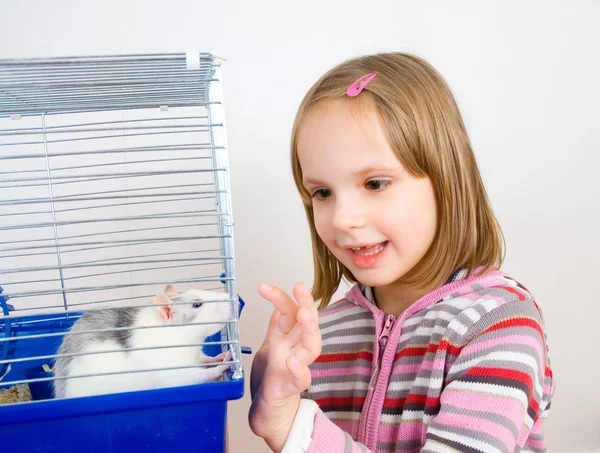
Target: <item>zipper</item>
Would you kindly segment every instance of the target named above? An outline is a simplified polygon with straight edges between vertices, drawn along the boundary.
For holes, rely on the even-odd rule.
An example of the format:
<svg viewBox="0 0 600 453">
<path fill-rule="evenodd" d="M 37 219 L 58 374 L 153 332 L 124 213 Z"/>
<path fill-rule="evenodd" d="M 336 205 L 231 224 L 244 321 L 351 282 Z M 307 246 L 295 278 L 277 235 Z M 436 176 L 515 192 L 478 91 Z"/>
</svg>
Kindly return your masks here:
<svg viewBox="0 0 600 453">
<path fill-rule="evenodd" d="M 364 443 L 367 430 L 368 418 L 373 395 L 376 383 L 378 379 L 381 367 L 381 364 L 385 350 L 395 318 L 392 314 L 388 314 L 385 321 L 382 331 L 378 337 L 379 351 L 378 360 L 376 361 L 375 368 L 370 380 L 367 391 L 367 396 L 362 411 L 364 418 L 361 422 L 363 429 L 362 436 L 358 435 L 363 438 L 358 440 Z"/>
<path fill-rule="evenodd" d="M 375 370 L 372 375 L 368 388 L 369 390 L 373 390 L 379 374 L 381 363 L 385 349 L 394 320 L 394 316 L 390 314 L 391 315 L 387 315 L 384 326 L 380 335 L 378 339 L 379 347 L 379 354 Z"/>
</svg>

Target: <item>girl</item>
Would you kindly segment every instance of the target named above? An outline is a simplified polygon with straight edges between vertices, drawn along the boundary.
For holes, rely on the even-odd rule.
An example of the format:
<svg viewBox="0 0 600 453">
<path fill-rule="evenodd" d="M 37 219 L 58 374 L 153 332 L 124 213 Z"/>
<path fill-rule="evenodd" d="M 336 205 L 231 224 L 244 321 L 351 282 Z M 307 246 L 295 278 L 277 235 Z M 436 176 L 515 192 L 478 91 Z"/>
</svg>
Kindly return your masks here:
<svg viewBox="0 0 600 453">
<path fill-rule="evenodd" d="M 544 452 L 546 448 L 541 427 L 550 407 L 554 386 L 547 354 L 544 322 L 533 296 L 525 287 L 498 269 L 503 259 L 503 237 L 489 203 L 457 104 L 444 80 L 428 63 L 411 55 L 395 53 L 374 55 L 347 61 L 325 74 L 308 92 L 299 109 L 293 132 L 291 156 L 294 178 L 304 204 L 312 235 L 315 272 L 312 296 L 304 284 L 295 285 L 294 300 L 279 289 L 263 283 L 258 292 L 276 306 L 264 343 L 255 357 L 251 378 L 252 405 L 249 413 L 250 428 L 276 452 L 294 453 L 397 452 Z M 343 278 L 355 284 L 343 300 L 328 304 Z M 319 315 L 314 301 L 321 299 Z"/>
</svg>

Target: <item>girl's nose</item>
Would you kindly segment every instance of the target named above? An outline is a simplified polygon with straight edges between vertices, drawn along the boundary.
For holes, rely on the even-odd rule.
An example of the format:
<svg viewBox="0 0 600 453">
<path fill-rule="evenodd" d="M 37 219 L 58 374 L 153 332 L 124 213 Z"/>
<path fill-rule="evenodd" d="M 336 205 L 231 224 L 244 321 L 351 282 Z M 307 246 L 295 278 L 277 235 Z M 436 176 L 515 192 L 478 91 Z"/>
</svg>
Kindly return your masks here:
<svg viewBox="0 0 600 453">
<path fill-rule="evenodd" d="M 354 199 L 341 199 L 339 196 L 335 203 L 332 221 L 333 227 L 341 231 L 348 231 L 352 229 L 360 228 L 365 225 L 366 216 L 361 201 Z"/>
</svg>

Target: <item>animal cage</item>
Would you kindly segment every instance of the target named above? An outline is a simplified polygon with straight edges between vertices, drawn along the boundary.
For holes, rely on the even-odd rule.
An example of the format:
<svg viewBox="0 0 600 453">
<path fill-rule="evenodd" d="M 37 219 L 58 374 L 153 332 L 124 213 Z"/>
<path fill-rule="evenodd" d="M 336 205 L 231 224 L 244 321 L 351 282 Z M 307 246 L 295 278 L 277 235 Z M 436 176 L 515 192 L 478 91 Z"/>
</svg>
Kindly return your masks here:
<svg viewBox="0 0 600 453">
<path fill-rule="evenodd" d="M 190 53 L 10 60 L 0 60 L 0 391 L 19 401 L 0 404 L 0 444 L 5 452 L 115 452 L 136 449 L 147 452 L 216 452 L 225 450 L 227 401 L 243 396 L 244 380 L 238 322 L 243 303 L 236 290 L 233 224 L 220 60 L 208 53 Z M 193 345 L 210 357 L 229 351 L 221 364 L 230 366 L 217 381 L 56 399 L 52 390 L 56 381 L 81 379 L 85 374 L 63 378 L 54 374 L 60 344 L 70 335 L 83 343 L 83 333 L 69 330 L 85 314 L 119 308 L 139 309 L 157 306 L 153 299 L 170 283 L 180 292 L 195 288 L 220 294 L 231 310 L 220 331 Z M 123 324 L 86 332 L 101 338 L 121 338 L 144 326 Z M 133 382 L 149 370 L 129 371 L 126 378 Z M 208 369 L 216 363 L 200 363 L 188 366 Z M 210 319 L 189 324 L 185 328 L 211 323 Z M 174 326 L 165 325 L 154 330 L 166 332 Z M 70 353 L 69 361 L 83 353 Z M 90 359 L 92 364 L 106 349 Z"/>
</svg>

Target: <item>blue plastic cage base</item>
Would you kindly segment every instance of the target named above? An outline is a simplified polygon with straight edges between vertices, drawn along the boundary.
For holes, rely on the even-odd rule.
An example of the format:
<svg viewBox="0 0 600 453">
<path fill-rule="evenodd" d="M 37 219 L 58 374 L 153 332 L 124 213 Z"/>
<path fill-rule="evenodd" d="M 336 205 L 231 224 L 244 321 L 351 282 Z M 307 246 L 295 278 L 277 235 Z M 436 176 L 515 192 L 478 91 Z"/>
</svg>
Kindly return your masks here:
<svg viewBox="0 0 600 453">
<path fill-rule="evenodd" d="M 84 452 L 122 452 L 134 450 L 148 452 L 184 452 L 211 453 L 224 451 L 227 407 L 227 400 L 237 399 L 243 396 L 244 379 L 192 386 L 70 399 L 23 403 L 0 408 L 0 434 L 3 450 L 13 452 L 36 452 L 51 451 L 79 453 Z"/>
<path fill-rule="evenodd" d="M 67 453 L 100 452 L 122 452 L 136 450 L 147 452 L 165 452 L 208 453 L 223 452 L 225 448 L 227 401 L 242 398 L 244 391 L 244 379 L 233 380 L 230 370 L 224 374 L 223 381 L 190 386 L 67 399 L 52 399 L 51 381 L 33 382 L 29 384 L 34 401 L 9 405 L 0 405 L 0 444 L 5 452 L 63 452 Z M 63 336 L 49 337 L 19 341 L 18 336 L 67 330 L 76 319 L 66 319 L 56 315 L 12 319 L 11 334 L 18 340 L 2 343 L 11 358 L 31 357 L 55 354 Z M 9 373 L 4 377 L 3 382 L 25 379 L 45 378 L 52 375 L 41 368 L 48 360 L 13 362 Z M 203 348 L 208 355 L 216 355 L 221 351 L 217 345 Z"/>
</svg>

